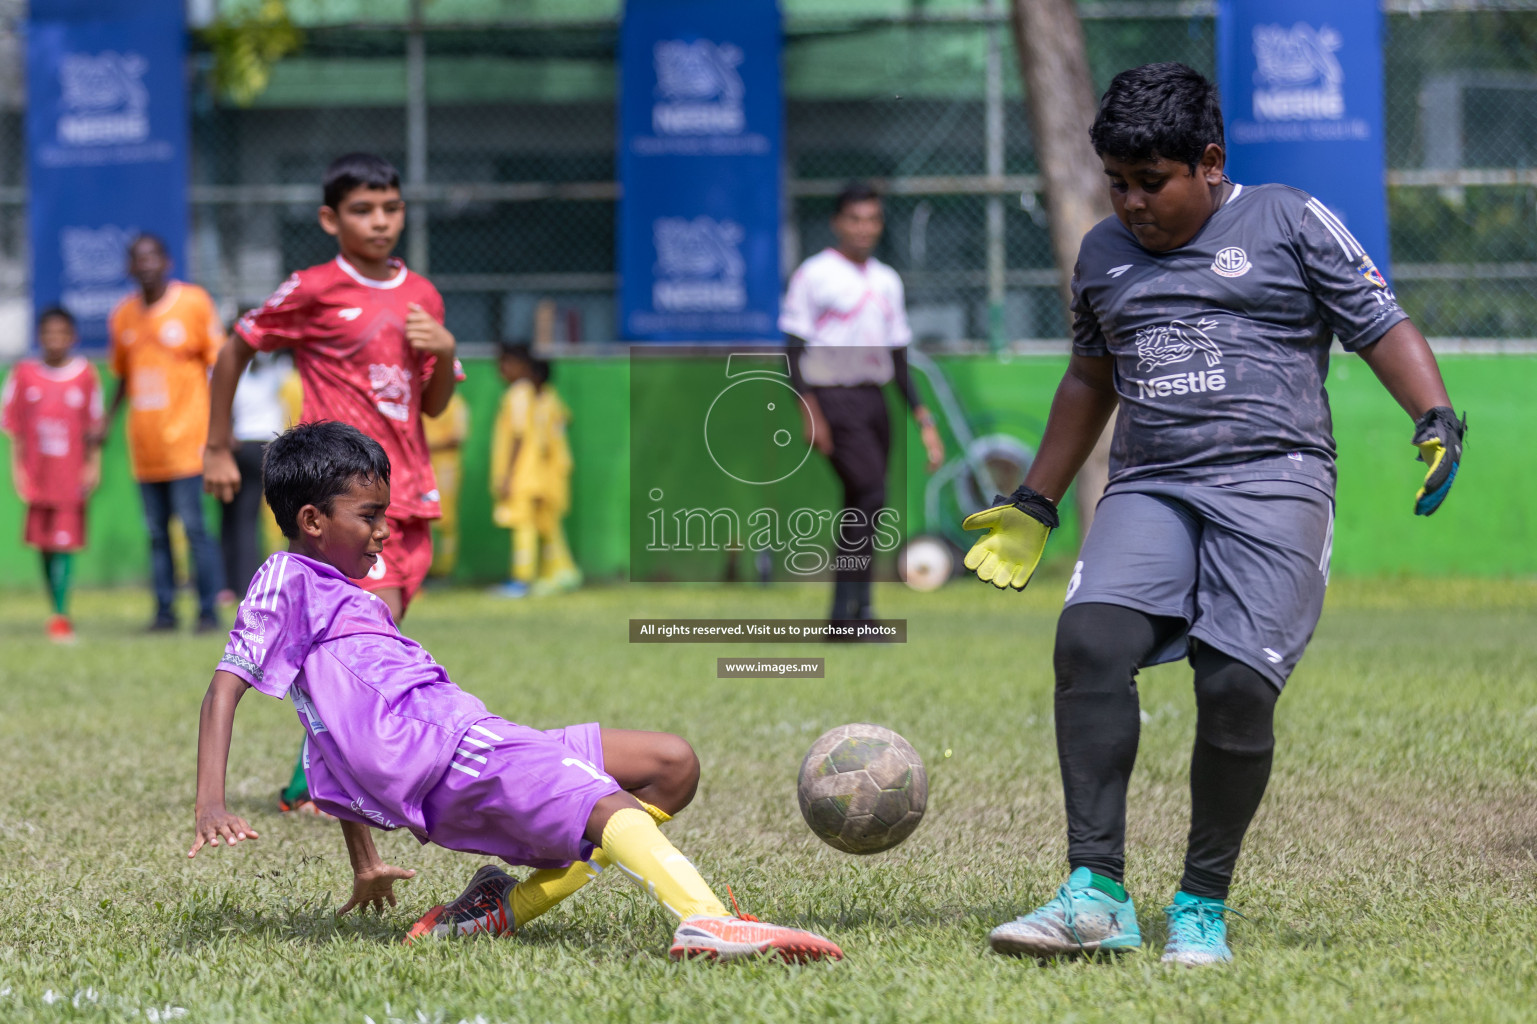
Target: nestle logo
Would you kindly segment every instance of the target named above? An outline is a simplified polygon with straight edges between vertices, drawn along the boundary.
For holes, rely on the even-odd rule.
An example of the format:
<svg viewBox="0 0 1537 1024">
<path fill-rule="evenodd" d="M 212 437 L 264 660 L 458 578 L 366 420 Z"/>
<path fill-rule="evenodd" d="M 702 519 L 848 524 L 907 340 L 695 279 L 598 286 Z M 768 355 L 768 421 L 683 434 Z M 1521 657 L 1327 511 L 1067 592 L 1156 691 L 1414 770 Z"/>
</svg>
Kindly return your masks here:
<svg viewBox="0 0 1537 1024">
<path fill-rule="evenodd" d="M 666 40 L 657 42 L 652 50 L 658 98 L 652 109 L 652 129 L 660 135 L 738 135 L 747 129 L 743 102 L 745 89 L 737 69 L 744 59 L 741 49 L 735 45 L 702 40 Z"/>
</svg>

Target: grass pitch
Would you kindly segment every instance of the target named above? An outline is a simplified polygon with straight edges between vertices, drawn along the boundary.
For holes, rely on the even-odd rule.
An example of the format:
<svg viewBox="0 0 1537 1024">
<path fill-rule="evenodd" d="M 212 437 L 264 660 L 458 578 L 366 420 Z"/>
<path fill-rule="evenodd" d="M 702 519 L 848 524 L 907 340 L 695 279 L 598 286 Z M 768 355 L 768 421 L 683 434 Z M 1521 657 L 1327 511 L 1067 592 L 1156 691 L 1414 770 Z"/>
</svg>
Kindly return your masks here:
<svg viewBox="0 0 1537 1024">
<path fill-rule="evenodd" d="M 291 708 L 252 692 L 238 715 L 230 775 L 230 803 L 262 832 L 260 841 L 185 858 L 191 835 L 197 708 L 223 639 L 137 636 L 150 605 L 137 590 L 79 595 L 80 647 L 57 650 L 42 640 L 43 598 L 26 592 L 0 598 L 0 1020 L 419 1022 L 757 1020 L 939 1021 L 1250 1020 L 1529 1020 L 1537 1000 L 1537 787 L 1532 766 L 1537 714 L 1537 585 L 1527 582 L 1336 582 L 1314 643 L 1278 708 L 1276 771 L 1239 866 L 1231 968 L 1192 972 L 1161 967 L 1162 914 L 1178 876 L 1188 812 L 1186 773 L 1195 719 L 1187 668 L 1172 665 L 1144 673 L 1142 750 L 1131 794 L 1128 880 L 1149 946 L 1112 964 L 1037 965 L 991 955 L 986 930 L 1049 896 L 1062 879 L 1064 842 L 1051 716 L 1050 644 L 1063 581 L 1043 580 L 1022 596 L 957 583 L 932 596 L 880 587 L 879 610 L 911 622 L 906 646 L 627 645 L 628 617 L 814 616 L 824 609 L 823 588 L 610 587 L 548 601 L 502 602 L 470 592 L 429 592 L 407 624 L 464 687 L 505 717 L 543 727 L 585 721 L 680 732 L 694 743 L 705 769 L 698 800 L 667 831 L 721 892 L 729 882 L 747 912 L 824 932 L 846 948 L 846 962 L 800 968 L 668 963 L 669 921 L 622 878 L 606 877 L 514 938 L 399 945 L 416 915 L 456 893 L 479 862 L 391 833 L 378 841 L 386 859 L 420 871 L 390 915 L 334 919 L 351 880 L 336 826 L 280 818 L 274 804 L 301 734 Z M 929 817 L 902 848 L 869 858 L 843 856 L 813 839 L 797 815 L 793 784 L 802 752 L 826 727 L 860 719 L 900 730 L 928 761 Z M 825 656 L 826 679 L 716 681 L 717 655 Z"/>
</svg>

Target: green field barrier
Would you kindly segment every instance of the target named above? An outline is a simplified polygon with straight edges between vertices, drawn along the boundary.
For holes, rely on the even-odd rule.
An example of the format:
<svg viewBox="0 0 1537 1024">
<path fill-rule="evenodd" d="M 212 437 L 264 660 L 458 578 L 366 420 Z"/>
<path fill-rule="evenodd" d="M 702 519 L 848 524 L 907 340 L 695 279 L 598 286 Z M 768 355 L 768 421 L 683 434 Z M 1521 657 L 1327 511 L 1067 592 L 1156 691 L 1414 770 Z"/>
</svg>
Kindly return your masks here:
<svg viewBox="0 0 1537 1024">
<path fill-rule="evenodd" d="M 1537 356 L 1443 356 L 1440 364 L 1458 408 L 1471 414 L 1467 464 L 1445 508 L 1430 520 L 1411 516 L 1414 492 L 1423 473 L 1409 442 L 1412 426 L 1358 358 L 1336 357 L 1329 381 L 1340 467 L 1333 567 L 1336 574 L 1363 576 L 1405 575 L 1510 577 L 1537 574 L 1537 475 L 1528 470 L 1537 428 Z M 629 365 L 624 358 L 577 358 L 558 362 L 555 381 L 573 414 L 569 437 L 575 466 L 572 509 L 565 526 L 582 570 L 592 579 L 624 579 L 628 571 Z M 1036 446 L 1052 394 L 1066 361 L 1064 357 L 978 356 L 938 358 L 975 434 L 1006 432 Z M 468 360 L 462 392 L 471 407 L 471 435 L 464 448 L 459 582 L 488 582 L 506 577 L 510 536 L 491 524 L 488 486 L 489 432 L 502 388 L 493 360 Z M 104 454 L 102 486 L 90 505 L 88 549 L 77 559 L 76 580 L 88 584 L 119 584 L 148 579 L 148 545 L 136 486 L 130 476 L 120 420 Z M 10 483 L 9 442 L 0 437 L 0 587 L 31 587 L 39 584 L 38 557 L 20 542 L 24 511 Z M 911 531 L 923 533 L 923 449 L 909 418 L 907 448 Z M 1048 548 L 1049 560 L 1071 559 L 1077 536 L 1070 517 Z M 217 530 L 218 510 L 212 505 L 208 522 Z"/>
</svg>

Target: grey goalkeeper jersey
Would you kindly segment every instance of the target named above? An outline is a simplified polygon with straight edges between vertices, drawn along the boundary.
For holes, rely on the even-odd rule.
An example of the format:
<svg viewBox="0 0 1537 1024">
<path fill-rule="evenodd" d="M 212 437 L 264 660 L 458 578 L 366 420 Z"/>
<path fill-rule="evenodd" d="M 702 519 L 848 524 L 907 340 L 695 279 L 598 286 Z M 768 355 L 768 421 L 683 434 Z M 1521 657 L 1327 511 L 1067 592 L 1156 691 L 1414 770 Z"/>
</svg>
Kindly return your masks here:
<svg viewBox="0 0 1537 1024">
<path fill-rule="evenodd" d="M 1371 344 L 1406 316 L 1379 270 L 1335 214 L 1301 190 L 1275 184 L 1238 187 L 1186 246 L 1166 252 L 1148 252 L 1113 215 L 1086 234 L 1072 280 L 1074 352 L 1086 356 L 1112 356 L 1120 404 L 1111 453 L 1111 485 L 1151 477 L 1220 483 L 1249 479 L 1293 479 L 1333 493 L 1335 448 L 1325 387 L 1331 334 L 1350 352 Z"/>
</svg>

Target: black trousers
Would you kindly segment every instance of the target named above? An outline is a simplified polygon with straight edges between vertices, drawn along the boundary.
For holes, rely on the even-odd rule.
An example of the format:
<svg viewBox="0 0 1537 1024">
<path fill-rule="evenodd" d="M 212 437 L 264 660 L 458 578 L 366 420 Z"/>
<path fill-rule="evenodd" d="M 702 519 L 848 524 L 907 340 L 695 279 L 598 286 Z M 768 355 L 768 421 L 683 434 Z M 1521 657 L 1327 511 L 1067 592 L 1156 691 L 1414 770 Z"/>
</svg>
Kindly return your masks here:
<svg viewBox="0 0 1537 1024">
<path fill-rule="evenodd" d="M 1184 629 L 1184 622 L 1107 603 L 1069 604 L 1059 620 L 1054 657 L 1056 684 L 1054 707 L 1059 758 L 1067 816 L 1069 863 L 1121 881 L 1125 865 L 1126 795 L 1139 744 L 1140 711 L 1135 677 L 1142 663 Z M 1268 783 L 1274 746 L 1273 711 L 1280 692 L 1259 671 L 1204 643 L 1193 654 L 1198 722 L 1190 769 L 1191 821 L 1181 890 L 1212 899 L 1226 899 L 1242 842 Z"/>
<path fill-rule="evenodd" d="M 843 485 L 843 509 L 857 514 L 840 518 L 834 525 L 834 537 L 837 548 L 834 601 L 830 619 L 839 620 L 871 618 L 870 586 L 873 575 L 875 516 L 885 505 L 891 441 L 891 424 L 882 388 L 872 384 L 846 387 L 824 387 L 812 389 L 833 437 L 830 464 Z"/>
<path fill-rule="evenodd" d="M 241 476 L 241 485 L 231 501 L 222 505 L 221 543 L 226 585 L 240 597 L 244 597 L 248 586 L 262 562 L 258 523 L 262 499 L 262 462 L 266 444 L 246 441 L 239 444 L 233 455 Z"/>
</svg>

